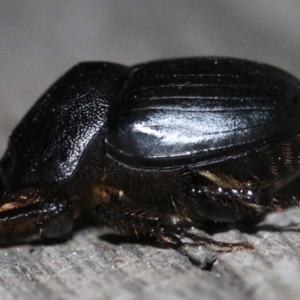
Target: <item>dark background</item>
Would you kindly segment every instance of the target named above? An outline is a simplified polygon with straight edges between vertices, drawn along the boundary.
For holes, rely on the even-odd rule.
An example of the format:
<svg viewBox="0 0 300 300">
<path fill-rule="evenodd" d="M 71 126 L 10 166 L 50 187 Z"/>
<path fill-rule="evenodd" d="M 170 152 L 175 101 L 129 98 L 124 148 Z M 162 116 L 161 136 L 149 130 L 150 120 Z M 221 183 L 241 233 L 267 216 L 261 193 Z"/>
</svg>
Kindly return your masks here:
<svg viewBox="0 0 300 300">
<path fill-rule="evenodd" d="M 300 77 L 300 0 L 264 0 L 258 1 L 218 0 L 199 0 L 195 1 L 177 0 L 154 1 L 150 0 L 84 0 L 0 0 L 0 155 L 5 150 L 9 133 L 39 96 L 60 76 L 68 69 L 80 61 L 109 61 L 130 64 L 161 58 L 212 55 L 230 56 L 266 62 L 284 69 Z M 171 249 L 165 249 L 132 243 L 112 244 L 99 238 L 99 229 L 87 229 L 77 233 L 69 242 L 53 245 L 20 245 L 0 249 L 0 299 L 7 299 L 194 299 L 285 299 L 298 299 L 300 294 L 300 254 L 299 231 L 283 233 L 260 230 L 256 235 L 243 234 L 234 230 L 214 237 L 221 240 L 248 240 L 256 249 L 252 251 L 241 251 L 216 256 L 216 262 L 210 272 L 204 271 L 190 262 L 188 258 Z M 299 222 L 299 212 L 295 211 L 287 215 L 288 220 L 293 219 Z M 285 222 L 286 218 L 282 217 L 278 222 Z"/>
</svg>

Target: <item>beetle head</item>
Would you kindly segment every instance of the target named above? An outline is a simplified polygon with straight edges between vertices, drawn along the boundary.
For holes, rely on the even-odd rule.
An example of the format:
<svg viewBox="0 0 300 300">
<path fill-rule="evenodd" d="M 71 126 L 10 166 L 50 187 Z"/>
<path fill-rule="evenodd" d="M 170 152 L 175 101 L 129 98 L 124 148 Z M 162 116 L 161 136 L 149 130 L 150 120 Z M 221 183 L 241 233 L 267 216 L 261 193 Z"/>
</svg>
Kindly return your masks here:
<svg viewBox="0 0 300 300">
<path fill-rule="evenodd" d="M 43 236 L 52 237 L 62 236 L 72 227 L 73 215 L 66 189 L 59 189 L 60 184 L 71 180 L 91 140 L 98 135 L 104 134 L 107 118 L 110 108 L 116 100 L 130 69 L 121 65 L 108 63 L 83 63 L 74 67 L 53 85 L 36 103 L 11 134 L 8 148 L 0 162 L 0 242 L 3 234 L 7 236 L 11 233 L 22 232 L 27 236 L 28 232 L 38 233 Z"/>
<path fill-rule="evenodd" d="M 74 213 L 66 195 L 62 194 L 59 190 L 51 188 L 52 189 L 26 188 L 14 192 L 6 193 L 2 196 L 0 208 L 0 243 L 5 243 L 14 240 L 40 237 L 51 238 L 58 238 L 64 236 L 70 232 L 73 226 Z M 2 180 L 2 193 L 5 188 Z"/>
<path fill-rule="evenodd" d="M 13 159 L 10 151 L 7 151 L 0 163 L 0 243 L 5 243 L 14 240 L 31 238 L 37 236 L 49 238 L 55 238 L 63 236 L 71 231 L 73 224 L 73 215 L 71 207 L 68 201 L 68 197 L 56 188 L 50 187 L 44 187 L 40 188 L 36 187 L 15 187 L 11 184 L 14 170 Z"/>
</svg>

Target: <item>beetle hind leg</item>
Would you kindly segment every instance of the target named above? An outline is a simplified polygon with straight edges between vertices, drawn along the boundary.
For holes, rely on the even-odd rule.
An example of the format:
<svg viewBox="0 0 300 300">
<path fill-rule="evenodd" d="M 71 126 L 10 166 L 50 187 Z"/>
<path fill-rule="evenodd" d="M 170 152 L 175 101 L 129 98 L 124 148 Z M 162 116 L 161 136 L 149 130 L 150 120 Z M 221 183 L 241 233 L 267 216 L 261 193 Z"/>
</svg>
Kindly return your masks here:
<svg viewBox="0 0 300 300">
<path fill-rule="evenodd" d="M 193 241 L 193 243 L 184 243 L 187 245 L 197 246 L 208 245 L 214 248 L 216 248 L 218 252 L 230 252 L 234 250 L 252 250 L 254 249 L 252 245 L 247 242 L 244 242 L 230 243 L 218 241 L 205 237 L 199 236 L 195 234 L 185 231 L 184 231 L 182 235 L 182 236 L 187 238 Z"/>
<path fill-rule="evenodd" d="M 132 232 L 138 237 L 141 235 L 147 235 L 154 236 L 163 241 L 170 244 L 181 244 L 180 239 L 177 238 L 173 229 L 172 232 L 165 233 L 166 226 L 164 225 L 166 222 L 166 217 L 159 213 L 155 212 L 148 211 L 127 203 L 117 202 L 112 204 L 108 204 L 104 203 L 100 204 L 96 207 L 96 215 L 101 219 L 107 224 L 119 232 L 123 233 L 128 232 Z M 171 226 L 175 229 L 175 225 Z"/>
<path fill-rule="evenodd" d="M 197 180 L 190 185 L 185 191 L 185 198 L 191 208 L 190 211 L 191 218 L 197 220 L 201 219 L 232 223 L 245 220 L 251 220 L 253 224 L 262 220 L 267 213 L 274 212 L 283 212 L 287 207 L 300 206 L 297 197 L 281 195 L 276 191 L 276 184 L 271 184 L 264 186 L 256 182 L 244 182 L 223 174 L 219 174 L 206 171 L 201 171 L 195 174 Z M 205 180 L 200 180 L 203 176 Z"/>
<path fill-rule="evenodd" d="M 138 237 L 141 235 L 152 236 L 157 238 L 157 239 L 175 247 L 187 245 L 192 246 L 210 246 L 216 248 L 218 252 L 226 252 L 235 250 L 254 249 L 251 245 L 246 242 L 238 243 L 229 243 L 216 241 L 212 239 L 194 234 L 188 231 L 191 228 L 196 224 L 170 216 L 167 217 L 159 213 L 150 211 L 132 206 L 126 203 L 119 202 L 119 203 L 108 204 L 104 203 L 100 204 L 96 207 L 96 216 L 103 220 L 109 225 L 118 231 L 123 233 L 131 230 Z M 192 241 L 190 242 L 183 242 L 184 237 Z M 175 219 L 178 220 L 174 222 Z"/>
</svg>

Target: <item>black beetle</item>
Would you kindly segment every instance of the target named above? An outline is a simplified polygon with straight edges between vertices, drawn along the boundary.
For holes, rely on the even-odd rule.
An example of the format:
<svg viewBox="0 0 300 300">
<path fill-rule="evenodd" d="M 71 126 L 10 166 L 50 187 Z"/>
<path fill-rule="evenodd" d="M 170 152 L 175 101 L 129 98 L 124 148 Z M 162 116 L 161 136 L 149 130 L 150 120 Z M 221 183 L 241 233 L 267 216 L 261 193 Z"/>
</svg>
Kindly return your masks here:
<svg viewBox="0 0 300 300">
<path fill-rule="evenodd" d="M 271 66 L 244 60 L 216 57 L 206 57 L 155 61 L 130 67 L 107 62 L 86 62 L 75 66 L 53 85 L 37 102 L 12 133 L 7 150 L 0 163 L 0 240 L 5 241 L 36 235 L 47 238 L 57 238 L 67 235 L 72 229 L 75 220 L 85 215 L 96 216 L 118 230 L 132 231 L 138 235 L 151 235 L 170 244 L 181 245 L 181 237 L 188 237 L 197 244 L 208 243 L 224 244 L 192 235 L 186 230 L 192 226 L 203 226 L 211 221 L 254 224 L 266 214 L 299 205 L 299 190 L 293 193 L 284 187 L 299 174 L 300 146 L 299 116 L 300 108 L 300 84 L 298 80 L 286 72 Z M 230 246 L 244 248 L 251 247 L 246 242 Z"/>
</svg>

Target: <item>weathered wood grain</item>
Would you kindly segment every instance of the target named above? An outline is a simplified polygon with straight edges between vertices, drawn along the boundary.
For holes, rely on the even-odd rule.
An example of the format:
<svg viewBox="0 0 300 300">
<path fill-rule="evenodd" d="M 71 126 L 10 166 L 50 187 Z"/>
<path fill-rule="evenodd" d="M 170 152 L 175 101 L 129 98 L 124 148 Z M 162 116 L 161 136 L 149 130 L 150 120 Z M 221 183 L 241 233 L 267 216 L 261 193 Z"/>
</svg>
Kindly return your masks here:
<svg viewBox="0 0 300 300">
<path fill-rule="evenodd" d="M 162 299 L 246 299 L 282 299 L 288 296 L 290 300 L 299 298 L 300 288 L 299 284 L 300 276 L 300 240 L 298 231 L 279 232 L 261 231 L 254 235 L 243 234 L 235 230 L 225 233 L 215 235 L 215 239 L 226 241 L 238 241 L 247 240 L 254 246 L 254 250 L 249 250 L 218 254 L 209 251 L 205 248 L 189 247 L 185 249 L 188 255 L 193 257 L 194 264 L 177 250 L 166 248 L 160 248 L 156 246 L 126 243 L 116 245 L 101 239 L 99 229 L 88 228 L 76 233 L 71 240 L 61 244 L 53 245 L 24 245 L 0 249 L 0 268 L 1 272 L 0 283 L 0 293 L 2 299 Z M 214 262 L 208 272 L 203 270 L 195 264 L 196 260 Z M 298 210 L 290 213 L 295 222 L 300 221 L 300 214 Z M 288 213 L 282 217 L 287 220 Z"/>
</svg>

